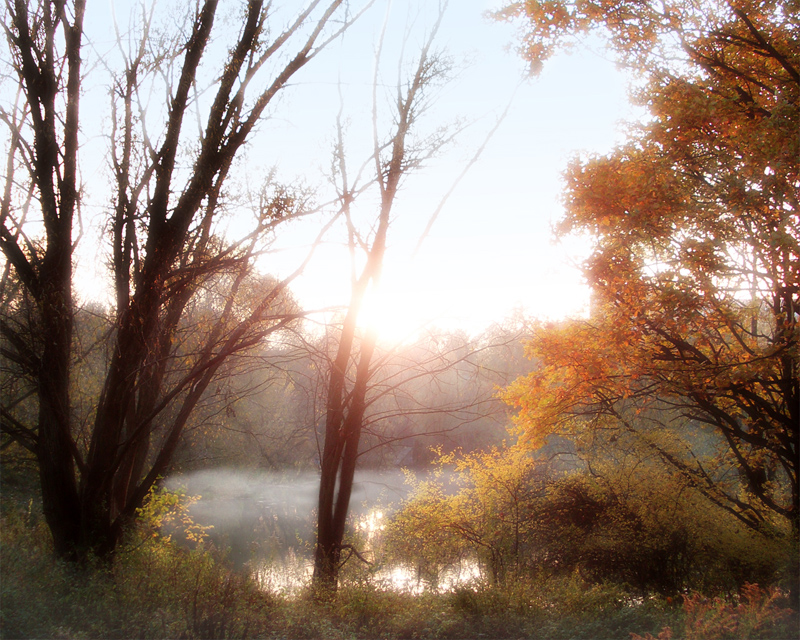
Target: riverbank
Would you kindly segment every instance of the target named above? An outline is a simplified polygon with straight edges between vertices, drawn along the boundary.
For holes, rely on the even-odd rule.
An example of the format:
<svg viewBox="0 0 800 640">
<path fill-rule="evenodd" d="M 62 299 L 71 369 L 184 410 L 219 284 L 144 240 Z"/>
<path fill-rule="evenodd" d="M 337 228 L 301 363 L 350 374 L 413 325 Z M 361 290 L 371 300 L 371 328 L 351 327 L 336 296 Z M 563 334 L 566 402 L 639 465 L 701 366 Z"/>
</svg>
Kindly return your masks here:
<svg viewBox="0 0 800 640">
<path fill-rule="evenodd" d="M 619 585 L 588 585 L 577 576 L 518 580 L 501 589 L 475 585 L 444 593 L 412 593 L 381 589 L 364 579 L 345 584 L 333 600 L 319 603 L 306 591 L 291 596 L 265 592 L 251 576 L 232 570 L 222 551 L 201 546 L 191 551 L 151 532 L 138 531 L 111 562 L 78 569 L 53 560 L 47 531 L 39 516 L 31 511 L 6 509 L 2 517 L 0 637 L 7 638 L 293 638 L 370 639 L 377 638 L 522 638 L 541 639 L 568 638 L 665 638 L 751 638 L 780 639 L 797 636 L 797 614 L 787 611 L 780 592 L 754 587 L 736 597 L 710 600 L 694 595 L 683 599 L 634 599 Z"/>
</svg>

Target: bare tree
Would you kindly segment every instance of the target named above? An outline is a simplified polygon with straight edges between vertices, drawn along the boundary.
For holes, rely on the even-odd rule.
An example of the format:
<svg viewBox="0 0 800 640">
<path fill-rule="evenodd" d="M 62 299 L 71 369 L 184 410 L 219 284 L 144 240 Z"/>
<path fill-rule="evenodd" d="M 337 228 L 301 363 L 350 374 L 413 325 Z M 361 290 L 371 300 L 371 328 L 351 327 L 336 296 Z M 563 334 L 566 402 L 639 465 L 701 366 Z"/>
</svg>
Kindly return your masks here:
<svg viewBox="0 0 800 640">
<path fill-rule="evenodd" d="M 334 164 L 338 192 L 346 223 L 351 255 L 361 257 L 360 268 L 355 257 L 350 301 L 346 309 L 330 365 L 326 396 L 324 444 L 321 457 L 321 475 L 317 519 L 317 535 L 313 578 L 315 586 L 322 594 L 335 591 L 345 548 L 343 542 L 361 437 L 368 422 L 366 413 L 371 401 L 368 395 L 374 381 L 377 327 L 370 327 L 363 331 L 358 328 L 359 315 L 369 290 L 379 286 L 394 205 L 403 180 L 444 145 L 452 134 L 437 133 L 421 140 L 414 139 L 420 119 L 428 106 L 429 91 L 446 77 L 450 69 L 447 58 L 434 50 L 434 42 L 444 16 L 447 2 L 440 2 L 436 19 L 423 43 L 408 78 L 400 77 L 390 103 L 392 122 L 388 136 L 380 131 L 378 89 L 382 55 L 386 31 L 386 22 L 378 44 L 373 82 L 373 103 L 372 122 L 374 182 L 378 195 L 375 215 L 368 224 L 366 232 L 357 224 L 351 206 L 363 189 L 360 180 L 362 172 L 350 182 L 341 124 Z"/>
<path fill-rule="evenodd" d="M 232 201 L 225 189 L 238 154 L 287 82 L 359 16 L 350 14 L 344 0 L 313 0 L 280 30 L 270 29 L 271 3 L 249 0 L 243 8 L 239 32 L 204 88 L 204 64 L 210 64 L 218 0 L 199 1 L 184 32 L 172 40 L 151 36 L 152 12 L 143 11 L 136 41 L 118 36 L 123 65 L 113 82 L 114 105 L 110 155 L 113 178 L 109 223 L 116 304 L 107 367 L 88 430 L 82 434 L 72 419 L 74 337 L 73 264 L 81 193 L 79 127 L 83 72 L 85 0 L 6 0 L 4 21 L 9 61 L 19 85 L 18 101 L 0 111 L 7 132 L 8 154 L 0 220 L 0 245 L 4 259 L 2 334 L 3 356 L 29 380 L 39 408 L 35 424 L 26 423 L 17 398 L 3 398 L 1 429 L 37 456 L 44 510 L 59 556 L 81 559 L 90 551 L 105 557 L 114 550 L 124 528 L 156 479 L 166 471 L 190 415 L 226 363 L 293 321 L 299 314 L 286 295 L 288 281 L 254 280 L 253 265 L 282 221 L 302 214 L 306 204 L 297 194 L 279 189 L 263 193 L 248 230 L 234 240 L 225 240 L 220 223 Z M 207 316 L 201 324 L 190 314 L 199 295 L 205 295 Z M 42 233 L 26 215 L 30 211 L 41 211 Z M 159 87 L 167 98 L 162 107 L 152 103 Z"/>
</svg>

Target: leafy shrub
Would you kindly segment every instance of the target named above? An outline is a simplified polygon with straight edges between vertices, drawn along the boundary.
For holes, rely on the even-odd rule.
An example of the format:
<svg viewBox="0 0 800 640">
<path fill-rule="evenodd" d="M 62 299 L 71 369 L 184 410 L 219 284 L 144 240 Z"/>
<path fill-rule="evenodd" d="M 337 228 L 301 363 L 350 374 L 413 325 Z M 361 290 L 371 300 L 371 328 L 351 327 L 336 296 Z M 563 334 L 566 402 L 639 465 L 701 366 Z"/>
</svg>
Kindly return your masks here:
<svg viewBox="0 0 800 640">
<path fill-rule="evenodd" d="M 181 548 L 151 529 L 155 521 L 144 518 L 145 525 L 132 532 L 127 542 L 110 562 L 91 561 L 84 566 L 74 566 L 54 559 L 49 533 L 42 520 L 8 510 L 2 519 L 2 605 L 0 616 L 0 634 L 4 637 L 79 637 L 128 638 L 134 637 L 195 638 L 243 638 L 263 634 L 268 629 L 273 602 L 251 579 L 229 571 L 216 551 L 204 548 L 200 540 L 196 549 Z M 181 513 L 180 501 L 161 493 L 145 507 L 167 519 Z M 165 506 L 172 501 L 174 510 Z"/>
<path fill-rule="evenodd" d="M 761 638 L 773 638 L 780 639 L 798 637 L 800 630 L 798 623 L 798 613 L 784 606 L 785 595 L 775 587 L 764 589 L 755 584 L 744 584 L 737 597 L 729 598 L 717 597 L 711 598 L 695 593 L 684 598 L 683 609 L 685 613 L 684 630 L 680 637 L 689 640 L 747 640 Z M 674 633 L 671 627 L 665 626 L 657 636 L 648 633 L 643 636 L 631 632 L 631 640 L 672 640 Z"/>
<path fill-rule="evenodd" d="M 761 589 L 757 584 L 745 584 L 736 598 L 708 598 L 696 593 L 685 598 L 683 607 L 687 615 L 685 633 L 687 640 L 716 639 L 730 638 L 740 640 L 762 637 L 772 637 L 775 631 L 782 633 L 788 629 L 793 617 L 792 610 L 781 605 L 780 601 L 785 598 L 777 588 Z M 796 637 L 798 631 L 795 613 L 794 632 L 784 637 Z"/>
<path fill-rule="evenodd" d="M 392 562 L 411 564 L 433 587 L 443 568 L 465 558 L 477 559 L 494 585 L 510 584 L 525 576 L 569 575 L 576 571 L 593 583 L 615 582 L 642 596 L 655 593 L 670 597 L 693 589 L 712 595 L 734 590 L 746 582 L 774 583 L 783 565 L 789 567 L 796 556 L 790 533 L 776 528 L 763 534 L 748 529 L 686 483 L 685 479 L 667 470 L 656 460 L 644 461 L 631 454 L 630 459 L 594 461 L 590 471 L 554 472 L 548 465 L 517 447 L 458 457 L 453 455 L 442 457 L 441 464 L 454 464 L 459 478 L 456 491 L 448 490 L 439 478 L 417 486 L 387 529 L 387 551 Z M 797 572 L 785 571 L 787 581 Z"/>
<path fill-rule="evenodd" d="M 494 584 L 502 584 L 508 579 L 527 573 L 533 553 L 531 532 L 536 522 L 534 509 L 544 490 L 544 465 L 540 465 L 521 449 L 493 449 L 485 453 L 475 453 L 462 456 L 451 454 L 441 457 L 439 470 L 430 481 L 412 486 L 414 491 L 390 524 L 387 533 L 387 549 L 394 561 L 410 563 L 434 588 L 441 570 L 467 558 L 479 560 Z M 452 487 L 445 486 L 443 469 L 453 466 L 457 475 Z"/>
<path fill-rule="evenodd" d="M 429 481 L 419 482 L 411 475 L 407 473 L 407 481 L 412 487 L 412 495 L 403 505 L 402 509 L 390 520 L 382 537 L 382 559 L 386 562 L 410 566 L 423 584 L 434 588 L 438 586 L 439 576 L 443 569 L 458 562 L 464 555 L 466 548 L 457 531 L 446 525 L 454 518 L 442 477 L 442 469 L 438 468 Z"/>
<path fill-rule="evenodd" d="M 178 533 L 183 540 L 197 544 L 203 544 L 208 538 L 208 532 L 214 526 L 203 526 L 194 522 L 189 512 L 190 506 L 199 500 L 201 496 L 188 496 L 185 487 L 179 487 L 175 489 L 169 489 L 155 485 L 150 491 L 145 499 L 141 508 L 137 509 L 137 528 L 135 532 L 138 536 L 147 535 L 153 538 L 159 538 L 164 542 L 170 542 L 174 534 Z"/>
</svg>

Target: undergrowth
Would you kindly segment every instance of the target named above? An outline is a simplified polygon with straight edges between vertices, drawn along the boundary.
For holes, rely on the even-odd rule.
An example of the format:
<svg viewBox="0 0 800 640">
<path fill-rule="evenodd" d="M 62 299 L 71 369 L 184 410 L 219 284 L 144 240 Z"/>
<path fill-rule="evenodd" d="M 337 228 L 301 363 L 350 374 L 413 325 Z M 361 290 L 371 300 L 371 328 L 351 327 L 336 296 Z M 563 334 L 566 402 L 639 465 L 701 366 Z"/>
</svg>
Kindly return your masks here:
<svg viewBox="0 0 800 640">
<path fill-rule="evenodd" d="M 779 591 L 750 585 L 737 597 L 708 599 L 694 594 L 681 602 L 660 598 L 637 600 L 617 584 L 587 584 L 577 575 L 538 581 L 517 579 L 504 588 L 464 588 L 451 593 L 414 595 L 383 590 L 367 583 L 344 586 L 331 601 L 321 602 L 306 594 L 280 596 L 264 592 L 251 577 L 230 570 L 223 555 L 199 541 L 195 549 L 184 548 L 145 527 L 133 534 L 111 563 L 96 562 L 80 568 L 54 560 L 49 534 L 42 521 L 29 510 L 5 510 L 0 523 L 0 638 L 98 638 L 267 638 L 306 639 L 440 638 L 623 639 L 784 638 L 797 637 L 797 614 L 788 610 Z"/>
<path fill-rule="evenodd" d="M 259 636 L 268 632 L 273 599 L 249 579 L 228 570 L 211 549 L 187 550 L 158 537 L 139 536 L 121 548 L 111 563 L 96 561 L 80 568 L 54 559 L 47 530 L 42 522 L 29 523 L 24 516 L 8 514 L 3 515 L 0 560 L 2 583 L 0 590 L 0 634 L 5 638 L 239 638 Z"/>
</svg>

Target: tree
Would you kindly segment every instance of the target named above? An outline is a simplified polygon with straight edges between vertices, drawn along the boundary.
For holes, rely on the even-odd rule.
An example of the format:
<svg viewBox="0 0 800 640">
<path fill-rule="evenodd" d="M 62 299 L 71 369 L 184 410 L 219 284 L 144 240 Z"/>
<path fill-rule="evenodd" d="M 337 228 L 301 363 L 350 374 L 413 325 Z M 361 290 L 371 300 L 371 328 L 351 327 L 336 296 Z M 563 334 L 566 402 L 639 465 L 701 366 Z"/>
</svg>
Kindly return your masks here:
<svg viewBox="0 0 800 640">
<path fill-rule="evenodd" d="M 795 2 L 595 2 L 521 2 L 507 8 L 503 16 L 527 16 L 524 50 L 535 68 L 556 48 L 592 28 L 604 30 L 623 64 L 641 75 L 635 98 L 650 111 L 648 120 L 632 126 L 628 142 L 606 156 L 575 160 L 566 172 L 566 213 L 558 232 L 589 234 L 594 248 L 583 269 L 594 295 L 591 318 L 538 329 L 527 348 L 542 368 L 510 386 L 505 399 L 520 410 L 515 422 L 530 444 L 540 443 L 549 435 L 622 431 L 635 434 L 708 496 L 756 530 L 778 517 L 798 528 L 800 393 L 798 312 L 800 308 L 800 185 L 798 137 L 800 90 L 797 7 Z"/>
<path fill-rule="evenodd" d="M 435 472 L 424 482 L 412 482 L 413 492 L 387 524 L 383 547 L 392 562 L 415 566 L 419 577 L 434 582 L 442 569 L 454 567 L 465 561 L 477 562 L 495 585 L 533 579 L 538 583 L 554 576 L 580 575 L 581 579 L 596 584 L 614 583 L 633 593 L 673 595 L 695 589 L 709 594 L 737 589 L 747 582 L 769 583 L 777 579 L 790 586 L 792 577 L 784 538 L 769 538 L 741 525 L 732 515 L 711 504 L 678 473 L 633 436 L 625 435 L 585 453 L 583 469 L 559 470 L 557 460 L 544 451 L 533 452 L 519 445 L 494 449 L 485 453 L 443 455 Z"/>
<path fill-rule="evenodd" d="M 324 441 L 320 458 L 321 474 L 313 582 L 322 594 L 335 592 L 342 559 L 343 542 L 354 476 L 363 434 L 376 436 L 375 423 L 385 423 L 386 416 L 375 410 L 377 400 L 391 396 L 397 399 L 403 395 L 401 379 L 425 378 L 434 381 L 451 367 L 463 363 L 471 349 L 465 348 L 465 357 L 455 355 L 456 349 L 432 349 L 410 366 L 399 365 L 392 374 L 387 369 L 397 364 L 377 350 L 378 328 L 373 325 L 362 330 L 359 323 L 365 299 L 379 288 L 389 229 L 393 221 L 395 201 L 406 178 L 433 157 L 464 128 L 440 127 L 427 135 L 420 133 L 422 116 L 433 106 L 432 94 L 450 75 L 453 61 L 433 47 L 448 4 L 444 0 L 437 3 L 434 24 L 422 39 L 417 57 L 408 65 L 405 55 L 410 25 L 400 48 L 398 82 L 387 94 L 385 112 L 379 103 L 380 77 L 389 13 L 379 40 L 372 86 L 372 153 L 353 178 L 349 170 L 341 118 L 333 163 L 334 181 L 342 207 L 352 264 L 351 295 L 328 363 L 325 400 Z M 430 413 L 471 415 L 470 420 L 482 412 L 477 405 L 491 400 L 485 396 L 479 401 L 465 401 L 462 397 L 448 406 L 406 406 L 406 417 Z M 441 201 L 420 237 L 422 241 L 454 188 L 476 161 L 504 118 L 503 113 Z M 375 204 L 365 221 L 358 223 L 358 203 L 370 190 L 375 194 Z M 374 447 L 397 440 L 383 432 Z M 384 114 L 389 114 L 390 123 L 383 132 L 381 119 Z M 388 413 L 396 415 L 400 407 L 396 404 Z M 364 179 L 371 167 L 373 172 L 370 178 Z"/>
<path fill-rule="evenodd" d="M 299 317 L 286 294 L 289 282 L 254 278 L 253 266 L 282 222 L 307 212 L 307 201 L 293 191 L 266 185 L 253 204 L 248 229 L 232 240 L 222 236 L 223 218 L 242 206 L 229 185 L 237 157 L 290 79 L 356 19 L 342 0 L 313 0 L 278 30 L 271 30 L 272 4 L 251 0 L 242 8 L 239 30 L 226 53 L 214 52 L 218 0 L 200 1 L 174 36 L 156 30 L 154 9 L 143 9 L 131 40 L 118 33 L 118 68 L 112 55 L 102 59 L 112 74 L 112 127 L 109 154 L 113 182 L 106 200 L 115 301 L 108 359 L 87 429 L 73 422 L 75 316 L 73 261 L 82 192 L 80 126 L 83 73 L 85 0 L 71 2 L 7 0 L 4 20 L 10 76 L 18 81 L 17 101 L 1 108 L 8 149 L 0 222 L 0 245 L 4 258 L 2 335 L 4 355 L 30 383 L 39 412 L 33 425 L 16 412 L 19 398 L 3 398 L 2 428 L 37 456 L 45 517 L 59 555 L 70 558 L 110 554 L 153 483 L 165 473 L 190 415 L 225 365 Z M 207 71 L 213 53 L 223 63 Z M 156 105 L 155 95 L 166 95 L 166 103 Z"/>
<path fill-rule="evenodd" d="M 373 82 L 373 148 L 371 161 L 375 169 L 374 182 L 378 189 L 377 214 L 366 237 L 355 223 L 352 208 L 353 199 L 363 190 L 357 179 L 351 183 L 348 173 L 341 123 L 335 157 L 337 186 L 343 207 L 351 252 L 363 251 L 363 262 L 360 268 L 355 265 L 350 300 L 346 310 L 329 374 L 326 397 L 325 436 L 322 454 L 314 569 L 314 582 L 324 593 L 336 590 L 346 523 L 363 426 L 377 337 L 377 327 L 371 327 L 361 336 L 358 331 L 358 319 L 368 290 L 379 286 L 394 203 L 403 178 L 439 149 L 444 142 L 438 135 L 415 145 L 411 137 L 420 117 L 426 109 L 425 91 L 446 74 L 447 66 L 444 59 L 431 49 L 446 8 L 445 3 L 439 5 L 438 18 L 424 42 L 408 80 L 398 79 L 396 94 L 393 98 L 392 129 L 386 140 L 379 138 L 378 90 L 381 53 L 385 35 L 385 24 L 376 56 L 375 75 Z"/>
</svg>

